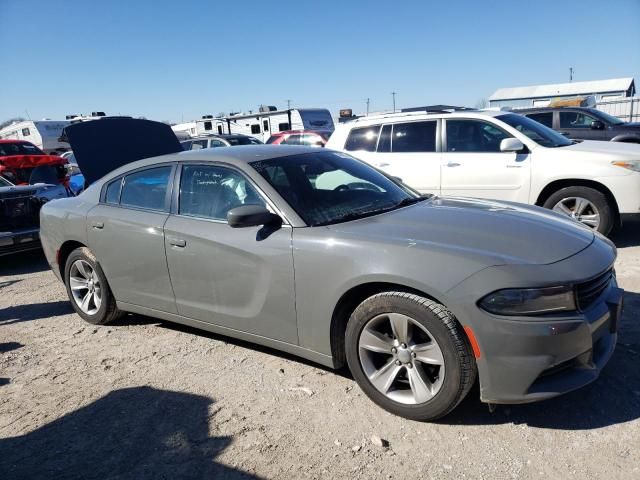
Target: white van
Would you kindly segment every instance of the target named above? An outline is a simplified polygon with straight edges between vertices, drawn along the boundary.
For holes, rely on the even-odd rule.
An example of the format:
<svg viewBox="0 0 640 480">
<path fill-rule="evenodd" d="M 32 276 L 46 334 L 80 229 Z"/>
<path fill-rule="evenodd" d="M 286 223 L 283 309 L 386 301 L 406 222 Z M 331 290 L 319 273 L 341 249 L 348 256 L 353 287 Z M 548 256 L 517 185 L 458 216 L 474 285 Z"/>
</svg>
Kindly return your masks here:
<svg viewBox="0 0 640 480">
<path fill-rule="evenodd" d="M 512 201 L 540 205 L 570 216 L 607 235 L 624 215 L 640 215 L 640 145 L 593 141 L 573 141 L 537 122 L 512 112 L 463 110 L 454 111 L 398 113 L 364 117 L 338 125 L 325 147 L 347 152 L 403 181 L 421 192 L 441 195 L 474 197 Z"/>
</svg>

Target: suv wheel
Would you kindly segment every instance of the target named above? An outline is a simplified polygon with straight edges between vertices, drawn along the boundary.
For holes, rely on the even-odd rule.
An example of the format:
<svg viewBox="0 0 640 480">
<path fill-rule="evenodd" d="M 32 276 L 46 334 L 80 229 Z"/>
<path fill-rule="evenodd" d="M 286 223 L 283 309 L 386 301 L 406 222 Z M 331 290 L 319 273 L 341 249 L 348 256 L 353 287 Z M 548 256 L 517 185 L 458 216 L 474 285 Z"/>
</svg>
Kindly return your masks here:
<svg viewBox="0 0 640 480">
<path fill-rule="evenodd" d="M 476 367 L 469 344 L 454 316 L 442 305 L 420 296 L 403 292 L 386 292 L 372 296 L 360 304 L 352 314 L 347 326 L 345 344 L 347 361 L 354 378 L 367 396 L 377 404 L 394 414 L 414 420 L 433 420 L 448 414 L 466 395 L 476 379 Z"/>
<path fill-rule="evenodd" d="M 610 233 L 615 223 L 615 208 L 603 193 L 592 188 L 579 186 L 580 187 L 569 187 L 563 188 L 554 193 L 545 201 L 543 206 L 568 216 L 605 235 Z"/>
<path fill-rule="evenodd" d="M 92 252 L 86 247 L 75 249 L 68 257 L 65 266 L 65 274 L 64 279 L 68 295 L 74 309 L 84 320 L 92 324 L 99 325 L 106 324 L 118 318 L 122 312 L 117 309 L 115 300 L 104 275 Z"/>
</svg>

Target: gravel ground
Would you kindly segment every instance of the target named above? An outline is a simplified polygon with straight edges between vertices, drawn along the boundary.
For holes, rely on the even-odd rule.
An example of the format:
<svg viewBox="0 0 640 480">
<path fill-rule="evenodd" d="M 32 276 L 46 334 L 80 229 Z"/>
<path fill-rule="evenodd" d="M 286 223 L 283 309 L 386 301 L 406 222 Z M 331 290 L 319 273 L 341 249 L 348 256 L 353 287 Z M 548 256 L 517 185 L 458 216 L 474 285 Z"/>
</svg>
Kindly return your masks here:
<svg viewBox="0 0 640 480">
<path fill-rule="evenodd" d="M 0 478 L 115 478 L 119 479 L 232 478 L 564 478 L 589 479 L 640 478 L 640 223 L 632 223 L 615 239 L 619 247 L 618 279 L 627 292 L 617 351 L 597 383 L 564 397 L 532 405 L 500 407 L 492 414 L 479 402 L 476 388 L 452 415 L 436 423 L 411 422 L 386 413 L 365 398 L 347 372 L 335 372 L 272 350 L 141 316 L 130 315 L 115 324 L 98 328 L 85 323 L 73 312 L 62 285 L 52 276 L 40 252 L 0 258 Z"/>
</svg>

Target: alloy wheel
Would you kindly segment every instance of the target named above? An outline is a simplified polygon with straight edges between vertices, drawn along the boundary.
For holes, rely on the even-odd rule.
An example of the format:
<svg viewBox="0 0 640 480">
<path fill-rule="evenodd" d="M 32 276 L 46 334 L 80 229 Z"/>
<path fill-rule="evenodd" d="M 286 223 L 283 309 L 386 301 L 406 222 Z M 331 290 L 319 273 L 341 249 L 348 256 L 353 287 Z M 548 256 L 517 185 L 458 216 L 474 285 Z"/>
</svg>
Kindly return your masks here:
<svg viewBox="0 0 640 480">
<path fill-rule="evenodd" d="M 427 329 L 413 318 L 399 313 L 386 313 L 376 316 L 367 322 L 360 334 L 358 347 L 359 357 L 364 373 L 375 388 L 390 399 L 403 404 L 422 404 L 432 399 L 440 390 L 443 384 L 445 372 L 443 352 L 435 339 Z"/>
<path fill-rule="evenodd" d="M 593 202 L 581 197 L 568 197 L 562 199 L 554 206 L 552 210 L 566 215 L 592 228 L 597 230 L 600 224 L 600 212 Z"/>
<path fill-rule="evenodd" d="M 69 285 L 76 305 L 87 315 L 94 315 L 99 310 L 102 303 L 102 290 L 99 278 L 94 268 L 86 260 L 76 260 L 72 265 L 69 274 Z"/>
</svg>

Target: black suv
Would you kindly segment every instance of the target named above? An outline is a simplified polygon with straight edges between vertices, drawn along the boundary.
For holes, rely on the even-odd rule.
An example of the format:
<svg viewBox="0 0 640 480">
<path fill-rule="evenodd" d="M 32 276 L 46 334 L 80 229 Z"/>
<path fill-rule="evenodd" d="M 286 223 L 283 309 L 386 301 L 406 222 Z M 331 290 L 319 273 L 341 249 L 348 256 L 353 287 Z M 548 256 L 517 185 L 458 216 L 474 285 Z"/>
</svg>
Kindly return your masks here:
<svg viewBox="0 0 640 480">
<path fill-rule="evenodd" d="M 524 109 L 515 111 L 526 116 L 573 139 L 614 141 L 621 142 L 640 143 L 640 123 L 627 123 L 613 116 L 593 108 L 573 107 L 549 107 L 547 108 Z"/>
</svg>

